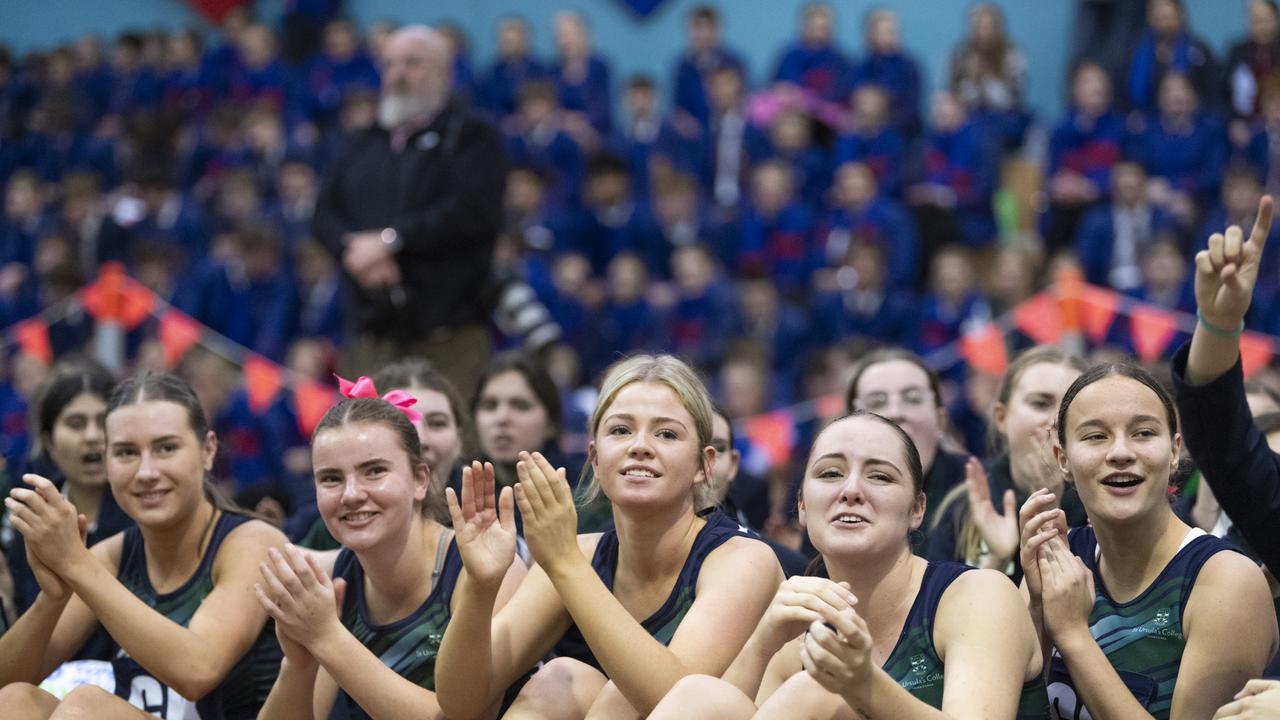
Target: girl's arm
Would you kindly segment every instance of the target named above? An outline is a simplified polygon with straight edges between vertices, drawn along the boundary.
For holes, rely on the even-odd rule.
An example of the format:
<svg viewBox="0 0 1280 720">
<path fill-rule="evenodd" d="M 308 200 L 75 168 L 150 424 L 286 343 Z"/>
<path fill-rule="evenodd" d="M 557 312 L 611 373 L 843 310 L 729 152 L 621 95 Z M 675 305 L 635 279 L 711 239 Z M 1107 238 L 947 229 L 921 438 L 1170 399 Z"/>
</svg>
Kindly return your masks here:
<svg viewBox="0 0 1280 720">
<path fill-rule="evenodd" d="M 607 675 L 636 711 L 646 716 L 683 676 L 694 674 L 720 675 L 728 667 L 755 627 L 782 579 L 775 555 L 765 543 L 745 538 L 732 538 L 705 559 L 697 583 L 696 598 L 667 647 L 652 637 L 605 586 L 575 541 L 576 517 L 572 495 L 562 470 L 555 469 L 539 454 L 522 453 L 517 469 L 520 481 L 515 489 L 532 555 L 539 560 L 576 625 Z"/>
<path fill-rule="evenodd" d="M 464 566 L 452 599 L 453 612 L 438 654 L 436 666 L 437 698 L 446 715 L 457 720 L 483 716 L 511 682 L 546 654 L 571 623 L 545 572 L 535 566 L 512 592 L 516 537 L 512 493 L 509 488 L 496 495 L 493 465 L 475 463 L 463 469 L 461 497 L 450 487 L 445 493 Z M 511 592 L 510 600 L 495 618 L 495 610 L 507 592 Z"/>
<path fill-rule="evenodd" d="M 43 588 L 56 587 L 53 591 L 42 589 L 32 606 L 0 638 L 0 687 L 15 682 L 38 684 L 59 665 L 69 659 L 91 636 L 98 622 L 92 611 L 60 581 L 45 573 L 38 561 L 32 565 Z M 90 551 L 92 557 L 114 575 L 123 538 L 118 534 L 95 545 Z"/>
<path fill-rule="evenodd" d="M 1220 552 L 1210 557 L 1201 568 L 1187 604 L 1183 625 L 1186 641 L 1173 698 L 1171 720 L 1209 717 L 1221 706 L 1231 701 L 1236 692 L 1252 678 L 1258 677 L 1277 649 L 1277 631 L 1271 594 L 1263 574 L 1248 558 L 1233 552 Z"/>
</svg>

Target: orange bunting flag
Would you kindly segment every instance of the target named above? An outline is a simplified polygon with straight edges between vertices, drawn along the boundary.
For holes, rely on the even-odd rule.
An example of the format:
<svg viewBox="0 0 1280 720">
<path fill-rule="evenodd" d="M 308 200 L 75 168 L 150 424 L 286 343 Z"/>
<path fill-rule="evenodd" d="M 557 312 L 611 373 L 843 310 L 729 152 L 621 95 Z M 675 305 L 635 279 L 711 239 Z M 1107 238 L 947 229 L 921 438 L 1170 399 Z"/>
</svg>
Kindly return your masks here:
<svg viewBox="0 0 1280 720">
<path fill-rule="evenodd" d="M 961 354 L 969 365 L 977 372 L 993 375 L 1000 375 L 1004 373 L 1008 364 L 1007 350 L 1003 333 L 994 323 L 987 323 L 979 328 L 964 335 L 961 339 Z"/>
<path fill-rule="evenodd" d="M 124 274 L 123 266 L 118 263 L 107 263 L 102 268 L 97 279 L 82 290 L 81 300 L 87 312 L 97 321 L 115 321 L 127 329 L 135 328 L 150 316 L 154 308 L 155 296 L 151 291 Z"/>
<path fill-rule="evenodd" d="M 273 403 L 283 384 L 282 370 L 278 365 L 259 355 L 250 353 L 246 358 L 243 368 L 248 401 L 251 411 L 258 413 L 265 411 Z"/>
<path fill-rule="evenodd" d="M 1132 308 L 1130 316 L 1130 325 L 1134 347 L 1140 359 L 1145 362 L 1154 362 L 1161 357 L 1177 329 L 1176 317 L 1169 311 L 1149 305 L 1137 304 Z"/>
<path fill-rule="evenodd" d="M 1080 319 L 1085 333 L 1090 341 L 1097 343 L 1102 341 L 1111 325 L 1116 313 L 1118 301 L 1117 292 L 1090 285 L 1084 285 L 1079 296 Z"/>
<path fill-rule="evenodd" d="M 1271 339 L 1267 336 L 1251 331 L 1242 333 L 1240 340 L 1240 352 L 1243 369 L 1243 373 L 1246 378 L 1261 369 L 1266 367 L 1273 357 L 1274 352 Z"/>
<path fill-rule="evenodd" d="M 338 398 L 335 388 L 309 380 L 302 380 L 293 387 L 293 392 L 295 411 L 299 428 L 303 435 L 309 438 L 325 414 Z"/>
<path fill-rule="evenodd" d="M 1048 292 L 1041 292 L 1016 306 L 1012 313 L 1015 326 L 1038 344 L 1057 344 L 1061 339 L 1063 331 L 1063 316 L 1058 300 Z"/>
<path fill-rule="evenodd" d="M 182 359 L 186 353 L 200 338 L 202 334 L 202 327 L 196 320 L 176 309 L 171 309 L 160 318 L 158 329 L 158 337 L 163 348 L 166 362 L 170 368 L 175 367 Z"/>
<path fill-rule="evenodd" d="M 46 367 L 53 362 L 53 353 L 49 336 L 49 329 L 44 320 L 36 317 L 18 323 L 13 327 L 17 342 L 22 351 L 43 363 Z"/>
<path fill-rule="evenodd" d="M 786 465 L 789 461 L 797 439 L 793 413 L 788 409 L 782 409 L 753 417 L 746 421 L 746 434 L 751 443 L 765 454 L 771 468 L 778 468 Z"/>
</svg>

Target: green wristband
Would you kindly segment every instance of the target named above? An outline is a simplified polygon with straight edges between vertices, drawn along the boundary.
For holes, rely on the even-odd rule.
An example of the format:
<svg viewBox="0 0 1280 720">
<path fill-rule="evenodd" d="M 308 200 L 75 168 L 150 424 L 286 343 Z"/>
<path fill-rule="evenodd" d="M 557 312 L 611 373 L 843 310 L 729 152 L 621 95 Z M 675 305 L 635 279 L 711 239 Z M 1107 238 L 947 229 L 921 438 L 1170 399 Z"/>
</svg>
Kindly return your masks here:
<svg viewBox="0 0 1280 720">
<path fill-rule="evenodd" d="M 1211 323 L 1205 319 L 1198 309 L 1196 315 L 1199 324 L 1208 332 L 1213 335 L 1224 338 L 1232 339 L 1239 338 L 1242 334 L 1245 325 L 1243 320 L 1241 320 L 1239 328 L 1233 331 L 1222 328 Z"/>
</svg>

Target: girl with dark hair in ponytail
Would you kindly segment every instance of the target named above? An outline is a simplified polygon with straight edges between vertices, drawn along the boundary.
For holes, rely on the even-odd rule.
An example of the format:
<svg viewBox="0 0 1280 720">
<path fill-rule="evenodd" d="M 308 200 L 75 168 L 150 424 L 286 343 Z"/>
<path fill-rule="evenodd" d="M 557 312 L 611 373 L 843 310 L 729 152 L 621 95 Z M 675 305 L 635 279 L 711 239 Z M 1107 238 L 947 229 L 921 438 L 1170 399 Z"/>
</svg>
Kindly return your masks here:
<svg viewBox="0 0 1280 720">
<path fill-rule="evenodd" d="M 243 514 L 216 491 L 209 476 L 218 442 L 191 387 L 173 375 L 145 372 L 126 380 L 115 389 L 106 407 L 106 473 L 114 500 L 138 524 L 89 548 L 85 546 L 86 521 L 48 479 L 30 473 L 22 478 L 28 487 L 13 490 L 5 502 L 15 527 L 26 539 L 28 559 L 42 590 L 28 611 L 0 640 L 0 704 L 7 718 L 91 717 L 98 718 L 232 719 L 256 717 L 279 667 L 279 649 L 251 589 L 269 549 L 285 543 L 280 530 Z M 110 691 L 91 684 L 77 686 L 61 700 L 36 686 L 79 648 L 100 624 L 120 648 L 110 663 Z"/>
</svg>

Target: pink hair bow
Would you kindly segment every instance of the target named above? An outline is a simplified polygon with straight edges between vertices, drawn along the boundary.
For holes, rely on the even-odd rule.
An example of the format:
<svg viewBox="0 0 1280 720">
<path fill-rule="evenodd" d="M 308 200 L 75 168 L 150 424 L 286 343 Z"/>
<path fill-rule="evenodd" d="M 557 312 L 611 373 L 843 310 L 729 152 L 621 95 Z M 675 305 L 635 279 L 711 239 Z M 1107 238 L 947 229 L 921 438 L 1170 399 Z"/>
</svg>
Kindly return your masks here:
<svg viewBox="0 0 1280 720">
<path fill-rule="evenodd" d="M 366 376 L 361 376 L 354 383 L 335 374 L 335 378 L 338 380 L 340 393 L 347 398 L 378 398 L 379 396 L 372 380 Z M 396 407 L 415 425 L 422 420 L 422 414 L 418 411 L 409 407 L 417 403 L 417 399 L 407 392 L 400 390 L 393 390 L 381 396 L 381 399 Z"/>
</svg>

